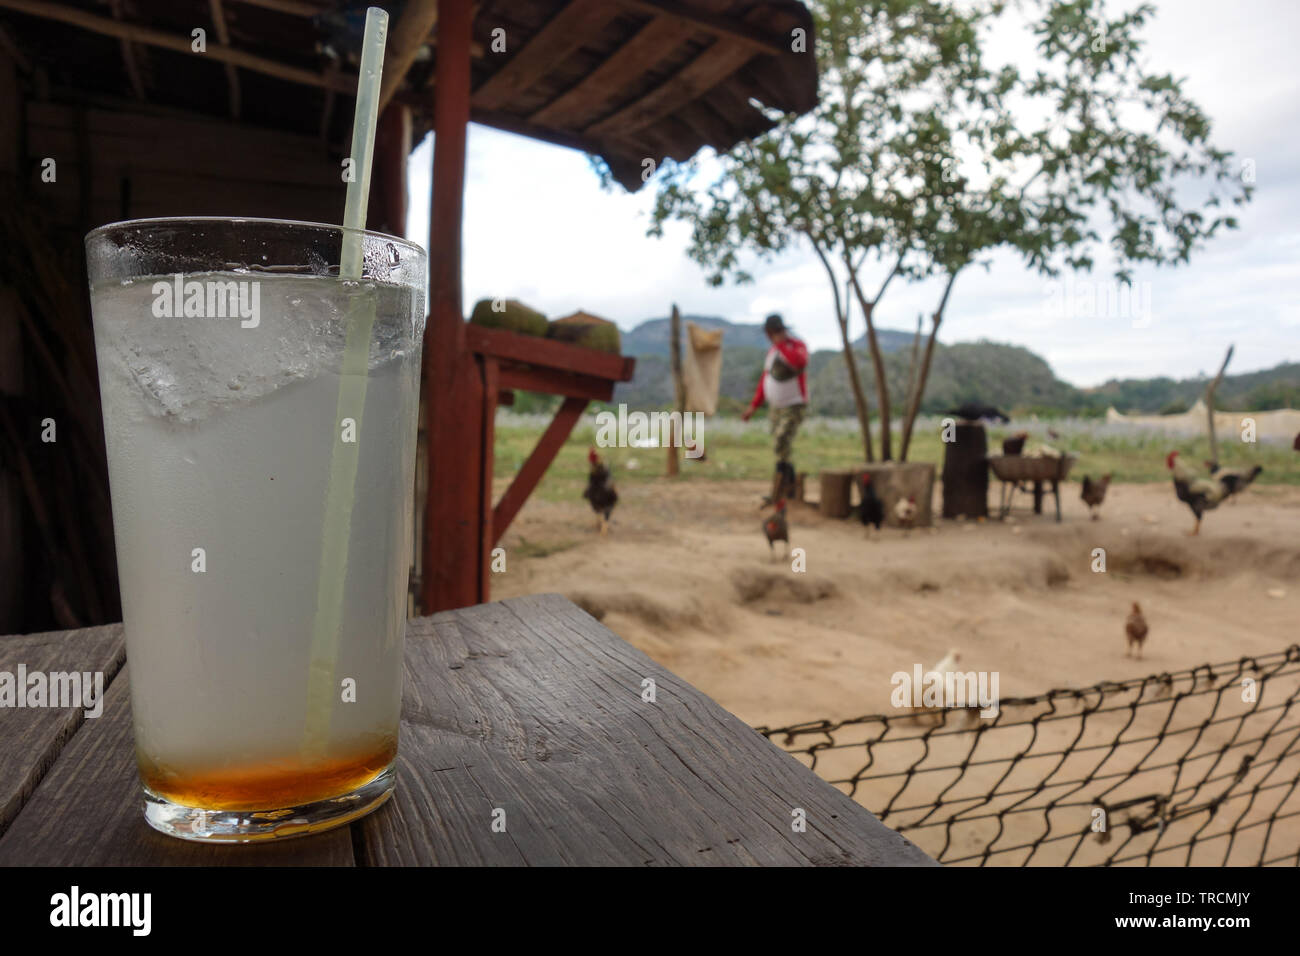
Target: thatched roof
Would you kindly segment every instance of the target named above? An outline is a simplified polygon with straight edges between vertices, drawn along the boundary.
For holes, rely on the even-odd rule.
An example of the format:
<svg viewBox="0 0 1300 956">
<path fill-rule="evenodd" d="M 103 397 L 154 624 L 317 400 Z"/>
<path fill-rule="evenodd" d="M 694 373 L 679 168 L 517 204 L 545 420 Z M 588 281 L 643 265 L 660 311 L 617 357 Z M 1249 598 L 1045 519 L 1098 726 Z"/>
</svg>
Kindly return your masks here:
<svg viewBox="0 0 1300 956">
<path fill-rule="evenodd" d="M 602 155 L 618 181 L 631 190 L 641 186 L 644 160 L 686 159 L 707 144 L 721 151 L 772 126 L 756 104 L 789 112 L 805 112 L 817 103 L 811 16 L 802 3 L 780 0 L 486 0 L 475 11 L 472 54 L 473 121 Z M 0 0 L 0 29 L 48 79 L 52 95 L 105 103 L 115 99 L 234 118 L 246 123 L 319 135 L 340 148 L 348 135 L 364 4 L 309 0 Z M 417 134 L 431 125 L 433 68 L 437 41 L 436 26 L 422 43 L 395 97 L 414 108 Z M 387 4 L 396 31 L 404 9 L 416 9 L 423 0 Z M 192 52 L 192 30 L 205 29 L 206 53 Z M 807 50 L 792 51 L 795 30 L 804 30 Z"/>
</svg>

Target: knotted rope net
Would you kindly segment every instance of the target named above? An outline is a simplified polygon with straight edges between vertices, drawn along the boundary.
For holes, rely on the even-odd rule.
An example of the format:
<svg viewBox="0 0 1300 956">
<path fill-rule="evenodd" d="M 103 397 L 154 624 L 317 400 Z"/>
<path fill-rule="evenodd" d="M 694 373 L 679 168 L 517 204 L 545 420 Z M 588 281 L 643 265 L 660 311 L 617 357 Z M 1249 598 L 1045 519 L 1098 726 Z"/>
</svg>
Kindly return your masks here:
<svg viewBox="0 0 1300 956">
<path fill-rule="evenodd" d="M 758 730 L 943 863 L 969 865 L 1300 865 L 1300 644 L 1283 651 L 1190 670 L 1000 701 L 996 717 L 981 717 L 976 708 L 910 710 L 838 721 L 824 720 Z"/>
</svg>

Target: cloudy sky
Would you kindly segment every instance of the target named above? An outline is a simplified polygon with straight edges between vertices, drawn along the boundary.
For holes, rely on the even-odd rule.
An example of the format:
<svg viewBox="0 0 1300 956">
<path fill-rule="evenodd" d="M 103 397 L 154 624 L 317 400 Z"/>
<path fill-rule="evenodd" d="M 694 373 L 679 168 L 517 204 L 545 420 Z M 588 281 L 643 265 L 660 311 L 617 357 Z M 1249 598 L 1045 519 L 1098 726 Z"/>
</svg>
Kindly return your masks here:
<svg viewBox="0 0 1300 956">
<path fill-rule="evenodd" d="M 1136 273 L 1135 293 L 1084 317 L 1066 306 L 1106 287 L 1048 283 L 1009 256 L 995 256 L 991 270 L 968 270 L 957 279 L 940 338 L 947 343 L 984 338 L 1026 346 L 1047 359 L 1060 377 L 1082 387 L 1114 378 L 1169 375 L 1180 379 L 1216 369 L 1229 342 L 1237 345 L 1231 372 L 1245 372 L 1300 358 L 1300 136 L 1300 70 L 1293 41 L 1300 35 L 1300 4 L 1290 0 L 1246 0 L 1226 6 L 1217 0 L 1156 0 L 1158 14 L 1146 29 L 1148 68 L 1186 78 L 1185 90 L 1214 121 L 1213 142 L 1256 165 L 1254 201 L 1238 212 L 1241 229 L 1222 233 L 1185 267 Z M 710 288 L 701 269 L 686 257 L 687 226 L 671 223 L 663 240 L 645 236 L 653 186 L 636 193 L 603 191 L 583 154 L 478 126 L 470 127 L 464 243 L 466 308 L 480 297 L 516 297 L 554 316 L 582 308 L 629 328 L 678 304 L 684 312 L 755 322 L 778 310 L 814 348 L 839 346 L 828 280 L 809 249 L 792 250 L 771 264 L 756 266 L 754 284 Z M 892 285 L 876 316 L 880 326 L 914 329 L 918 314 L 932 312 L 939 293 L 937 284 Z M 427 244 L 431 139 L 412 153 L 409 237 Z M 855 309 L 852 333 L 865 331 Z"/>
</svg>

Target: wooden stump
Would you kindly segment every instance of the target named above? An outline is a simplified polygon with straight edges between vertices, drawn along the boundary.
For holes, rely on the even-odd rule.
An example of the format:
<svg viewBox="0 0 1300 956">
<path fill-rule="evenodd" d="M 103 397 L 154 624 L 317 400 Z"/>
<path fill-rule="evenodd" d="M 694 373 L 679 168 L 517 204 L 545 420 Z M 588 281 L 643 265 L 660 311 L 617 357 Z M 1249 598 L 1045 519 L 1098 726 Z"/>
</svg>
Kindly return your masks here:
<svg viewBox="0 0 1300 956">
<path fill-rule="evenodd" d="M 987 437 L 984 426 L 980 423 L 962 422 L 955 425 L 955 441 L 945 443 L 945 456 L 943 470 L 943 517 L 952 519 L 962 514 L 968 518 L 988 517 L 987 495 L 989 483 L 987 459 Z"/>
<path fill-rule="evenodd" d="M 912 527 L 926 527 L 932 524 L 932 497 L 935 474 L 934 465 L 927 463 L 905 463 L 886 462 L 856 465 L 853 473 L 859 502 L 861 491 L 860 476 L 865 473 L 872 475 L 872 483 L 884 506 L 886 526 L 899 527 L 895 511 L 898 502 L 910 496 L 915 498 L 917 508 Z"/>
<path fill-rule="evenodd" d="M 846 518 L 850 514 L 851 506 L 850 498 L 852 485 L 856 472 L 849 470 L 842 471 L 823 471 L 820 475 L 821 494 L 819 507 L 822 515 L 835 518 Z"/>
</svg>

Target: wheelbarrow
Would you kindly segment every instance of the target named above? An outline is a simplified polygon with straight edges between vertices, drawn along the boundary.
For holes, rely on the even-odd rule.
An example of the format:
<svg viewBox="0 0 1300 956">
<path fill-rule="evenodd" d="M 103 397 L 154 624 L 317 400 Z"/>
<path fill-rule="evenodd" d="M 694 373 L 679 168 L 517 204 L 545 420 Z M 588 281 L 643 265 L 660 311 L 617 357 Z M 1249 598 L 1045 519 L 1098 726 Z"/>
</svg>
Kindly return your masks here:
<svg viewBox="0 0 1300 956">
<path fill-rule="evenodd" d="M 1015 492 L 1027 483 L 1032 483 L 1035 514 L 1042 514 L 1042 502 L 1045 484 L 1050 483 L 1056 506 L 1056 521 L 1061 522 L 1060 484 L 1065 481 L 1077 456 L 1070 454 L 1065 454 L 1059 457 L 1037 457 L 1006 455 L 990 456 L 986 459 L 995 476 L 1001 483 L 998 519 L 1003 520 L 1010 512 Z"/>
</svg>

